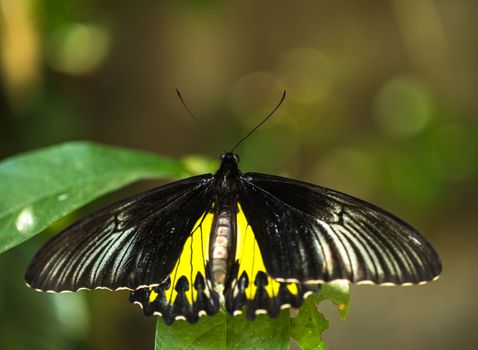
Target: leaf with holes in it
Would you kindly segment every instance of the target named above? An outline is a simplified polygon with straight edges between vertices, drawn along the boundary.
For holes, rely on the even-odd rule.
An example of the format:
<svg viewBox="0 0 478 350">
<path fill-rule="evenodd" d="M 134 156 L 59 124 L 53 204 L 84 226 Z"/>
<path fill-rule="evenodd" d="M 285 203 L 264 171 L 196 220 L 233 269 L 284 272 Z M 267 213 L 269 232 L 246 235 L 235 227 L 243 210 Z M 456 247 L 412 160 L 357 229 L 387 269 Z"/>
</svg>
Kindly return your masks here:
<svg viewBox="0 0 478 350">
<path fill-rule="evenodd" d="M 324 300 L 329 300 L 335 304 L 338 308 L 340 316 L 344 321 L 349 311 L 350 297 L 349 282 L 344 280 L 338 280 L 333 282 L 323 284 L 319 292 L 311 296 L 317 305 Z"/>
<path fill-rule="evenodd" d="M 310 296 L 304 303 L 299 310 L 297 317 L 291 318 L 291 322 L 290 335 L 302 350 L 323 350 L 327 349 L 326 344 L 321 339 L 322 333 L 328 329 L 329 323 L 322 313 L 317 310 L 318 304 L 325 300 L 329 300 L 337 305 L 341 318 L 345 320 L 349 307 L 349 301 L 350 297 L 349 290 L 349 283 L 346 281 L 337 281 L 329 283 L 323 284 L 318 292 Z"/>
<path fill-rule="evenodd" d="M 291 337 L 302 350 L 325 350 L 326 346 L 322 339 L 322 334 L 328 327 L 328 320 L 316 309 L 319 302 L 329 300 L 338 306 L 341 317 L 345 318 L 349 305 L 349 293 L 348 282 L 337 281 L 329 284 L 324 284 L 319 292 L 307 298 L 299 310 L 297 317 L 291 317 L 288 309 L 283 310 L 278 318 L 270 318 L 265 315 L 258 315 L 253 321 L 246 319 L 244 315 L 234 316 L 226 315 L 223 310 L 213 316 L 203 316 L 196 324 L 190 324 L 185 321 L 176 321 L 170 326 L 165 325 L 160 316 L 157 321 L 155 349 L 184 349 L 188 348 L 201 349 L 266 349 L 281 350 L 289 349 Z"/>
<path fill-rule="evenodd" d="M 290 329 L 291 336 L 300 348 L 304 350 L 325 350 L 326 346 L 324 342 L 321 338 L 323 332 L 328 329 L 329 324 L 324 315 L 318 312 L 316 304 L 312 296 L 305 300 L 304 304 L 300 308 L 296 317 L 291 318 L 291 331 Z"/>
<path fill-rule="evenodd" d="M 53 222 L 85 204 L 102 195 L 140 179 L 152 178 L 179 177 L 189 175 L 182 162 L 148 153 L 107 146 L 86 142 L 70 142 L 26 153 L 8 158 L 0 162 L 0 253 L 17 245 L 40 232 Z"/>
</svg>

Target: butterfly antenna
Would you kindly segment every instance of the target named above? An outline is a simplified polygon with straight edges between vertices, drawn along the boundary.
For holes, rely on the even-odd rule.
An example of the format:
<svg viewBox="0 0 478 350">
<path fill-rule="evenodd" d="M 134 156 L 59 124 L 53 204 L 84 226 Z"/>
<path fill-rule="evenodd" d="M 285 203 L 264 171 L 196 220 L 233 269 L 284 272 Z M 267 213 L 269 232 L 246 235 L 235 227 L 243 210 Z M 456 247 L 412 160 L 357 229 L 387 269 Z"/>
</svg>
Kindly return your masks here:
<svg viewBox="0 0 478 350">
<path fill-rule="evenodd" d="M 242 143 L 250 136 L 262 125 L 272 116 L 281 105 L 283 102 L 286 96 L 286 89 L 285 91 L 284 89 L 283 94 L 279 102 L 269 115 L 262 120 L 258 125 L 242 138 L 231 150 L 232 153 L 241 143 Z"/>
<path fill-rule="evenodd" d="M 185 102 L 179 90 L 180 89 L 176 89 L 177 96 L 188 113 L 192 118 L 199 126 L 215 143 L 219 144 L 219 142 L 215 136 L 211 133 L 209 129 L 208 130 L 197 117 L 193 113 Z"/>
</svg>

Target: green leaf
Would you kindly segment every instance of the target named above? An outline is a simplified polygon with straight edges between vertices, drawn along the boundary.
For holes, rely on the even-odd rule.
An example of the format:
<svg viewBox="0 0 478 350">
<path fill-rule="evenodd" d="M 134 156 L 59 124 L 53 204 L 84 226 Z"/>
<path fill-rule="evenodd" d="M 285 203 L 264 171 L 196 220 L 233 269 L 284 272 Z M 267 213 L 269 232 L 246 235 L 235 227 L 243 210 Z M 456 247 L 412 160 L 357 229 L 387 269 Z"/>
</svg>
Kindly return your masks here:
<svg viewBox="0 0 478 350">
<path fill-rule="evenodd" d="M 71 142 L 42 149 L 11 157 L 0 162 L 0 253 L 9 249 L 34 236 L 56 220 L 98 197 L 140 179 L 172 177 L 181 177 L 189 174 L 181 162 L 147 153 L 85 142 Z"/>
<path fill-rule="evenodd" d="M 321 339 L 322 333 L 328 329 L 329 323 L 322 313 L 318 312 L 317 307 L 320 302 L 328 300 L 337 305 L 341 318 L 345 320 L 349 307 L 349 302 L 350 298 L 349 291 L 349 283 L 345 281 L 336 281 L 329 283 L 323 284 L 319 292 L 309 297 L 304 303 L 299 310 L 298 316 L 291 319 L 291 325 L 290 334 L 300 348 L 304 350 L 323 350 L 327 349 L 326 344 Z"/>
<path fill-rule="evenodd" d="M 171 326 L 165 325 L 162 319 L 158 318 L 157 325 L 155 347 L 156 350 L 168 349 L 226 349 L 230 350 L 239 349 L 256 349 L 285 350 L 289 349 L 290 338 L 289 335 L 289 311 L 284 309 L 278 318 L 272 319 L 265 315 L 259 315 L 252 321 L 247 319 L 244 315 L 232 316 L 222 311 L 213 316 L 204 316 L 195 324 L 190 324 L 185 321 L 175 321 Z"/>
<path fill-rule="evenodd" d="M 266 315 L 259 315 L 253 320 L 249 320 L 243 315 L 233 316 L 227 315 L 226 342 L 228 350 L 241 349 L 258 349 L 281 350 L 285 350 L 289 349 L 290 340 L 289 331 L 289 324 L 290 314 L 289 310 L 282 310 L 281 314 L 276 318 L 271 318 Z"/>
<path fill-rule="evenodd" d="M 304 350 L 326 350 L 326 345 L 321 339 L 322 333 L 328 329 L 329 324 L 326 318 L 317 309 L 317 304 L 312 296 L 306 299 L 306 300 L 299 310 L 299 314 L 295 318 L 291 318 L 291 322 L 290 334 L 300 348 Z"/>
<path fill-rule="evenodd" d="M 162 319 L 158 318 L 157 324 L 155 350 L 170 349 L 259 349 L 282 350 L 289 349 L 291 337 L 302 350 L 326 350 L 326 345 L 321 339 L 322 333 L 327 329 L 329 324 L 325 317 L 316 309 L 319 302 L 329 300 L 337 305 L 342 319 L 346 316 L 349 306 L 349 293 L 348 282 L 337 281 L 329 284 L 324 284 L 319 292 L 307 298 L 298 312 L 298 316 L 291 318 L 289 310 L 283 310 L 278 318 L 273 319 L 265 315 L 258 315 L 254 321 L 247 320 L 244 315 L 231 316 L 222 311 L 214 316 L 204 316 L 195 324 L 190 324 L 185 321 L 176 321 L 170 326 L 165 325 Z"/>
<path fill-rule="evenodd" d="M 193 349 L 224 349 L 225 341 L 225 315 L 222 311 L 214 316 L 207 316 L 201 317 L 199 321 L 194 324 L 190 324 L 185 321 L 176 321 L 170 326 L 165 324 L 161 317 L 158 317 L 156 330 L 155 347 L 156 350 Z"/>
<path fill-rule="evenodd" d="M 338 280 L 333 282 L 324 284 L 321 287 L 320 291 L 312 296 L 316 304 L 318 304 L 325 300 L 329 300 L 333 302 L 338 308 L 340 316 L 344 320 L 348 313 L 350 301 L 349 282 L 342 280 Z"/>
</svg>

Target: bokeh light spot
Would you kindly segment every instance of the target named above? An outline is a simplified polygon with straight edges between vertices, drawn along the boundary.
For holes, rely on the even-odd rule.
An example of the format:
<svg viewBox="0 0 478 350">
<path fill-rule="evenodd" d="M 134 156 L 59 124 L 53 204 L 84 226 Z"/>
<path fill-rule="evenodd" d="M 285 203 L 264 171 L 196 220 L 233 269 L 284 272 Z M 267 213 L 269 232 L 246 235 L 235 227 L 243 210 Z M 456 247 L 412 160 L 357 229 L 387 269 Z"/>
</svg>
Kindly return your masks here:
<svg viewBox="0 0 478 350">
<path fill-rule="evenodd" d="M 189 173 L 196 175 L 207 173 L 214 173 L 218 169 L 219 165 L 219 158 L 215 159 L 211 159 L 200 156 L 191 155 L 183 158 L 182 160 L 184 165 Z"/>
<path fill-rule="evenodd" d="M 110 36 L 106 29 L 96 25 L 75 23 L 56 32 L 52 37 L 49 43 L 46 57 L 48 63 L 52 69 L 63 73 L 75 75 L 80 75 L 88 73 L 97 68 L 104 60 L 109 50 L 110 44 Z"/>
<path fill-rule="evenodd" d="M 399 138 L 411 136 L 419 132 L 426 127 L 431 118 L 433 108 L 430 94 L 424 85 L 414 78 L 408 77 L 397 77 L 387 83 L 381 88 L 376 97 L 375 104 L 376 117 L 381 128 L 388 135 Z"/>
<path fill-rule="evenodd" d="M 329 91 L 333 78 L 333 73 L 332 64 L 325 54 L 312 48 L 294 48 L 284 53 L 279 60 L 277 69 L 287 86 L 291 100 L 297 103 L 304 104 L 310 104 L 316 102 L 325 96 Z"/>
</svg>

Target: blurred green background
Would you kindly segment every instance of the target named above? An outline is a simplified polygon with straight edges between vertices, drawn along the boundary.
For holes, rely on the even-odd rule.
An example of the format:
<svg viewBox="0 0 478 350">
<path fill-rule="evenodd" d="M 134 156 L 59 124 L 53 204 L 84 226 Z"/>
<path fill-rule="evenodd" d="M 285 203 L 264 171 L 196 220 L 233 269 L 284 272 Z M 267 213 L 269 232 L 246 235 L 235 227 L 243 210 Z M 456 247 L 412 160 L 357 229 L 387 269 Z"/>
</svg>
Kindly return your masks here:
<svg viewBox="0 0 478 350">
<path fill-rule="evenodd" d="M 152 151 L 170 156 L 203 155 L 216 158 L 262 119 L 275 106 L 284 88 L 289 95 L 277 114 L 239 149 L 242 170 L 262 171 L 293 177 L 347 192 L 388 209 L 419 229 L 435 246 L 443 259 L 444 271 L 439 281 L 422 287 L 394 288 L 352 286 L 350 315 L 344 323 L 330 304 L 321 306 L 332 322 L 325 336 L 330 349 L 476 349 L 478 345 L 477 257 L 478 103 L 478 2 L 473 0 L 305 1 L 253 1 L 183 0 L 177 1 L 49 0 L 0 0 L 0 158 L 68 140 L 84 139 Z M 119 198 L 158 184 L 142 183 L 106 197 L 58 223 L 38 237 L 0 256 L 0 349 L 152 349 L 155 321 L 127 302 L 127 292 L 81 292 L 77 294 L 51 295 L 36 293 L 24 286 L 23 274 L 30 259 L 45 240 L 82 215 Z M 222 145 L 215 145 L 187 115 L 174 93 L 177 86 L 192 109 L 217 137 Z"/>
</svg>

